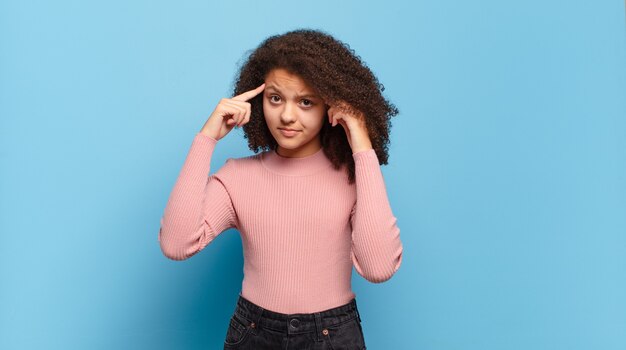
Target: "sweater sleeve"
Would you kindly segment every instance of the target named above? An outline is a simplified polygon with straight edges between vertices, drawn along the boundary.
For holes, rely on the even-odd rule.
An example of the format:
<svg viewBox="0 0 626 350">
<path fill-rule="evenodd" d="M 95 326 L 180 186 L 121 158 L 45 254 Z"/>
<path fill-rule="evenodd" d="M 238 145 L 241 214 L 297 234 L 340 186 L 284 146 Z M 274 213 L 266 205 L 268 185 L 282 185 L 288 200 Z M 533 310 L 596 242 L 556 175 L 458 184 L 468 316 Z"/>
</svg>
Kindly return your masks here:
<svg viewBox="0 0 626 350">
<path fill-rule="evenodd" d="M 210 169 L 210 163 L 217 140 L 201 133 L 197 133 L 193 141 L 185 161 L 170 195 L 161 220 L 158 238 L 162 252 L 167 257 L 173 260 L 184 260 L 194 255 L 206 246 L 222 232 L 230 228 L 237 227 L 237 219 L 230 196 L 222 177 L 226 174 L 231 172 L 234 165 L 233 159 L 229 158 L 226 162 L 215 174 L 208 176 Z"/>
<path fill-rule="evenodd" d="M 396 219 L 392 212 L 386 191 L 383 175 L 381 171 L 378 159 L 374 149 L 363 150 L 352 154 L 355 162 L 356 201 L 350 216 L 352 228 L 352 246 L 351 257 L 357 272 L 367 280 L 373 283 L 381 283 L 391 278 L 401 265 L 403 248 Z"/>
</svg>

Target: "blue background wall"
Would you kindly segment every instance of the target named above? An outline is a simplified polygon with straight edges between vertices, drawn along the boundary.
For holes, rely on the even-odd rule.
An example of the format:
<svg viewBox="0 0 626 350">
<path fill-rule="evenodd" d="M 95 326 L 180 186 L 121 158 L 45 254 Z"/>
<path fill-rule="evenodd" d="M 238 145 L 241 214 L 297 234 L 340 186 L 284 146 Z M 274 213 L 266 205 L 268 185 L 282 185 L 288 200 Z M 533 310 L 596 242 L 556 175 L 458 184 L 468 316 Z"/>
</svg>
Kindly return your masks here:
<svg viewBox="0 0 626 350">
<path fill-rule="evenodd" d="M 354 273 L 353 284 L 361 310 L 368 349 L 526 349 L 625 349 L 626 341 L 626 53 L 624 3 L 620 1 L 417 1 L 375 3 L 318 1 L 312 2 L 166 2 L 2 1 L 0 9 L 0 349 L 220 349 L 241 286 L 243 259 L 238 231 L 230 230 L 190 260 L 175 263 L 162 255 L 157 240 L 159 219 L 193 138 L 221 97 L 229 95 L 237 62 L 267 36 L 302 27 L 321 28 L 350 44 L 377 75 L 401 113 L 394 121 L 390 164 L 382 168 L 405 248 L 403 266 L 389 282 L 373 285 Z M 234 131 L 218 144 L 212 166 L 220 167 L 226 158 L 250 155 L 240 129 Z"/>
</svg>

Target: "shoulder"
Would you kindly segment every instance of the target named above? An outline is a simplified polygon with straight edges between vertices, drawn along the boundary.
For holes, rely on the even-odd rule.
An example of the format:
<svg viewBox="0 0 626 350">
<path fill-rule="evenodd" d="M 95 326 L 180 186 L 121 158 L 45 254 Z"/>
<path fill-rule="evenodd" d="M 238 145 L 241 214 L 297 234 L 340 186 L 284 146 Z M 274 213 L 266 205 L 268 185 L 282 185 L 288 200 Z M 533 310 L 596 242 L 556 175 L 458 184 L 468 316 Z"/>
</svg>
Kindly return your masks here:
<svg viewBox="0 0 626 350">
<path fill-rule="evenodd" d="M 262 159 L 261 158 L 269 151 L 264 151 L 262 152 L 242 157 L 234 158 L 228 158 L 227 161 L 230 161 L 240 166 L 254 166 L 260 163 Z"/>
<path fill-rule="evenodd" d="M 260 169 L 263 153 L 267 152 L 259 152 L 261 153 L 253 154 L 248 156 L 240 157 L 231 157 L 227 158 L 223 165 L 216 171 L 214 175 L 220 177 L 241 177 L 255 172 Z"/>
<path fill-rule="evenodd" d="M 237 168 L 244 168 L 249 169 L 260 165 L 262 158 L 267 151 L 242 157 L 231 157 L 226 159 L 225 167 L 227 163 L 231 168 L 239 167 Z"/>
</svg>

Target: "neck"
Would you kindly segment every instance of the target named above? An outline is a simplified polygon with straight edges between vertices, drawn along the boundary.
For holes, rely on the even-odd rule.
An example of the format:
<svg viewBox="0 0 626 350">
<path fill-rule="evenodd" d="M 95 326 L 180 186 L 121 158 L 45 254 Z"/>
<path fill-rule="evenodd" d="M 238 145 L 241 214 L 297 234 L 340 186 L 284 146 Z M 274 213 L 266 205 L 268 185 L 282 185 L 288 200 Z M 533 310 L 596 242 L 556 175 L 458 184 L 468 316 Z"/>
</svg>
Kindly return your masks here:
<svg viewBox="0 0 626 350">
<path fill-rule="evenodd" d="M 264 167 L 269 170 L 280 175 L 293 176 L 302 176 L 314 174 L 329 167 L 333 164 L 326 156 L 322 147 L 321 147 L 313 153 L 307 155 L 296 157 L 292 157 L 284 156 L 278 153 L 280 150 L 276 149 L 264 152 L 261 155 L 261 161 Z"/>
</svg>

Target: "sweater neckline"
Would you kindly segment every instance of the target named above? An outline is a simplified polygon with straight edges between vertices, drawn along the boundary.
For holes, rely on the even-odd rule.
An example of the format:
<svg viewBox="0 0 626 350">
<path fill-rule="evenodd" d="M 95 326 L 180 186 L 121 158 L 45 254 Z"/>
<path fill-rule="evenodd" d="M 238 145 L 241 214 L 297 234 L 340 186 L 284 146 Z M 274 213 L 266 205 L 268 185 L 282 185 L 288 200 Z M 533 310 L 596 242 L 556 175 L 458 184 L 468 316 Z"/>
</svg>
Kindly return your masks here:
<svg viewBox="0 0 626 350">
<path fill-rule="evenodd" d="M 265 168 L 279 175 L 292 176 L 303 176 L 313 174 L 330 167 L 332 163 L 324 153 L 323 147 L 313 154 L 303 157 L 286 157 L 278 154 L 275 149 L 261 153 L 261 162 Z"/>
</svg>

